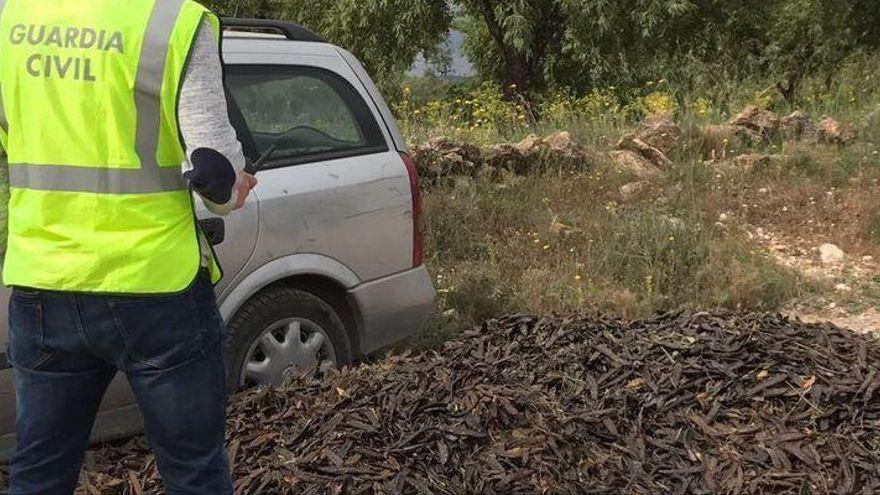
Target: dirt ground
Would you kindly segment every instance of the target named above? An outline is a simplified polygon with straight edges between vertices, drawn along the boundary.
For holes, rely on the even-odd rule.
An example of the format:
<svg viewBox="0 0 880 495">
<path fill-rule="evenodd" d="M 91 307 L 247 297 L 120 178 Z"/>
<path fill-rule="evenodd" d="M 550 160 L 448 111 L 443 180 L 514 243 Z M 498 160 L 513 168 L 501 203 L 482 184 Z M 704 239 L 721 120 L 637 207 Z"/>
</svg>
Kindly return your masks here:
<svg viewBox="0 0 880 495">
<path fill-rule="evenodd" d="M 862 333 L 880 333 L 880 310 L 876 307 L 877 301 L 874 291 L 880 278 L 880 263 L 871 256 L 857 257 L 849 257 L 841 263 L 823 263 L 816 245 L 803 238 L 793 238 L 758 228 L 749 230 L 750 236 L 768 250 L 780 264 L 793 269 L 809 279 L 832 287 L 834 296 L 830 297 L 826 295 L 810 297 L 793 305 L 785 313 L 799 318 L 808 323 L 827 322 Z"/>
</svg>

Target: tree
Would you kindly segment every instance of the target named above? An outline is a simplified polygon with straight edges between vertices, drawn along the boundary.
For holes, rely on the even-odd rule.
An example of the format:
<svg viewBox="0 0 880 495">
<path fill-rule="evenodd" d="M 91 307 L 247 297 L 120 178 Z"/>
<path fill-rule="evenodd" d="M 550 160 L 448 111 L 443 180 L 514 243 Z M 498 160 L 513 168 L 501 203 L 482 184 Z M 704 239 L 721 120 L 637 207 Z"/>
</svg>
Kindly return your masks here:
<svg viewBox="0 0 880 495">
<path fill-rule="evenodd" d="M 638 86 L 648 80 L 667 78 L 682 82 L 693 76 L 693 66 L 707 67 L 729 79 L 744 78 L 759 73 L 779 78 L 778 90 L 792 103 L 803 80 L 810 75 L 823 75 L 830 82 L 841 62 L 858 50 L 876 50 L 880 45 L 880 3 L 876 0 L 458 0 L 463 18 L 460 22 L 467 36 L 466 51 L 483 77 L 515 86 L 525 93 L 561 85 L 582 93 L 598 85 Z"/>
<path fill-rule="evenodd" d="M 224 14 L 236 14 L 240 17 L 257 17 L 289 20 L 303 25 L 319 33 L 332 42 L 349 50 L 361 60 L 373 76 L 382 81 L 396 78 L 411 68 L 418 55 L 423 54 L 428 58 L 439 55 L 438 51 L 450 28 L 452 17 L 450 6 L 443 0 L 243 0 L 215 0 L 212 6 Z"/>
<path fill-rule="evenodd" d="M 482 79 L 500 83 L 508 97 L 523 96 L 527 99 L 548 89 L 561 86 L 582 94 L 598 86 L 640 87 L 647 81 L 664 78 L 683 84 L 698 78 L 737 80 L 760 74 L 778 79 L 778 91 L 792 103 L 804 78 L 818 74 L 830 81 L 842 61 L 855 51 L 880 49 L 880 1 L 874 0 L 215 0 L 215 6 L 227 14 L 287 19 L 302 23 L 356 54 L 379 81 L 394 81 L 409 69 L 420 53 L 428 59 L 444 60 L 442 42 L 453 23 L 466 34 L 464 49 Z"/>
<path fill-rule="evenodd" d="M 736 19 L 759 19 L 765 0 L 460 0 L 463 18 L 460 23 L 467 35 L 466 51 L 482 76 L 497 80 L 509 87 L 514 85 L 525 93 L 553 86 L 565 86 L 583 92 L 599 84 L 616 85 L 634 85 L 654 77 L 660 68 L 674 67 L 674 59 L 681 56 L 707 56 L 714 51 L 725 36 L 734 33 L 737 43 L 756 34 Z"/>
<path fill-rule="evenodd" d="M 464 17 L 464 29 L 467 36 L 465 48 L 470 58 L 484 77 L 499 80 L 509 93 L 513 90 L 527 94 L 543 88 L 545 81 L 543 72 L 547 58 L 560 51 L 566 20 L 561 2 L 557 0 L 460 0 Z"/>
<path fill-rule="evenodd" d="M 779 2 L 774 12 L 774 20 L 768 36 L 771 40 L 767 53 L 779 78 L 777 88 L 789 104 L 794 104 L 801 83 L 808 75 L 821 74 L 825 76 L 827 87 L 831 84 L 834 74 L 844 60 L 851 54 L 861 49 L 875 50 L 880 44 L 880 2 L 873 0 L 790 0 Z"/>
<path fill-rule="evenodd" d="M 221 15 L 231 17 L 268 18 L 276 18 L 279 11 L 279 2 L 276 0 L 207 0 L 205 5 Z"/>
</svg>

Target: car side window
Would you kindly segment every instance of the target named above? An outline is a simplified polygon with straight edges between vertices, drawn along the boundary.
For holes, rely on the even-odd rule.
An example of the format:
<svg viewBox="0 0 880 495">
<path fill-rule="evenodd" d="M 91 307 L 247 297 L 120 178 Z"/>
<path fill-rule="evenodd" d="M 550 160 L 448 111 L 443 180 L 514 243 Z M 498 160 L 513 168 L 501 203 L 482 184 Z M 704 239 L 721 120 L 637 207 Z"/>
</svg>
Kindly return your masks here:
<svg viewBox="0 0 880 495">
<path fill-rule="evenodd" d="M 251 135 L 250 143 L 257 155 L 261 155 L 274 145 L 276 149 L 268 163 L 270 168 L 386 151 L 388 147 L 377 122 L 366 103 L 352 86 L 341 77 L 329 71 L 311 67 L 289 66 L 249 66 L 228 66 L 226 84 Z"/>
</svg>

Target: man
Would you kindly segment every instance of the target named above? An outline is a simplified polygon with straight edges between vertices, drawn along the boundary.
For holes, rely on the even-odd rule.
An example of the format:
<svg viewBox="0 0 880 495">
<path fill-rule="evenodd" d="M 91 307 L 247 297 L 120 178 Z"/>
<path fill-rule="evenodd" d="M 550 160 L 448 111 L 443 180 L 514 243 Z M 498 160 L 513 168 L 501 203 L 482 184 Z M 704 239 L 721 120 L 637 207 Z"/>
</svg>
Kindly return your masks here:
<svg viewBox="0 0 880 495">
<path fill-rule="evenodd" d="M 226 111 L 219 51 L 219 19 L 193 0 L 0 0 L 0 84 L 2 88 L 0 139 L 8 157 L 10 182 L 9 233 L 3 283 L 14 287 L 10 308 L 10 361 L 14 368 L 17 415 L 17 445 L 11 464 L 10 495 L 73 493 L 92 424 L 107 386 L 118 371 L 126 373 L 145 419 L 145 429 L 169 494 L 227 494 L 233 491 L 224 445 L 226 393 L 224 363 L 225 329 L 214 299 L 212 283 L 220 279 L 219 265 L 195 222 L 190 188 L 200 194 L 215 213 L 224 214 L 243 206 L 256 180 L 243 172 L 245 160 Z"/>
</svg>

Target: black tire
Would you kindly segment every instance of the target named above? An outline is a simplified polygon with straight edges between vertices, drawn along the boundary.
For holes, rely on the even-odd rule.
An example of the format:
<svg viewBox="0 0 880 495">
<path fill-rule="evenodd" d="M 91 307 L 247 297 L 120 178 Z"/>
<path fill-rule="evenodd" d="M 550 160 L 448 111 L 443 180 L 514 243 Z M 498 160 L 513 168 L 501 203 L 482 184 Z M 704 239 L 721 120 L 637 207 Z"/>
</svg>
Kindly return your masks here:
<svg viewBox="0 0 880 495">
<path fill-rule="evenodd" d="M 353 362 L 351 346 L 344 324 L 339 316 L 331 306 L 320 298 L 304 290 L 281 286 L 274 286 L 261 291 L 246 302 L 238 311 L 229 323 L 230 342 L 228 354 L 229 362 L 227 380 L 231 390 L 241 389 L 240 377 L 247 353 L 254 341 L 262 335 L 265 330 L 275 323 L 287 318 L 294 317 L 308 319 L 320 326 L 329 338 L 334 350 L 338 367 L 350 366 Z"/>
</svg>

